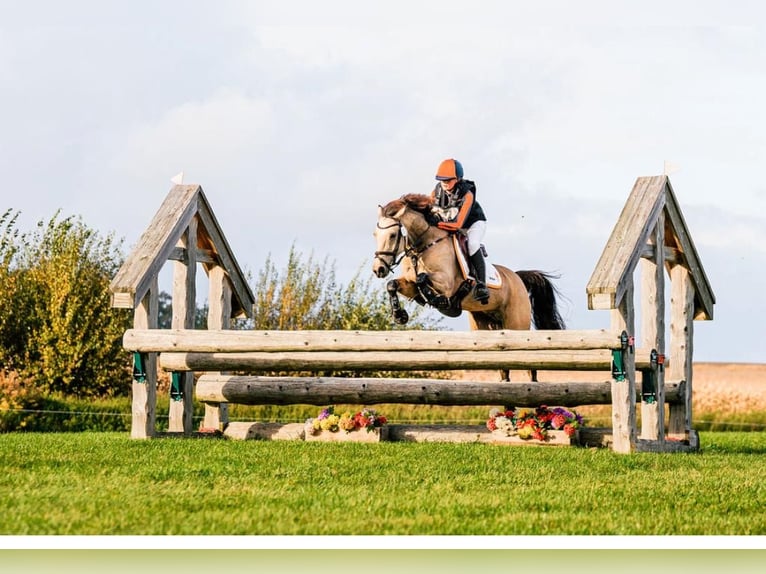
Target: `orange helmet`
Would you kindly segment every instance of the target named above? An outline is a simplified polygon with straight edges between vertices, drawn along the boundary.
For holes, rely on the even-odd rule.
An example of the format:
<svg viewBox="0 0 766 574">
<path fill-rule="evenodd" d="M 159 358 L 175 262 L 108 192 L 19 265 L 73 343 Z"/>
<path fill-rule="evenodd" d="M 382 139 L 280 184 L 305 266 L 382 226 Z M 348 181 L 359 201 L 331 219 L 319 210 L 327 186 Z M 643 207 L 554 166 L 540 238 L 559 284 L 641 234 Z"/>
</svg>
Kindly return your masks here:
<svg viewBox="0 0 766 574">
<path fill-rule="evenodd" d="M 435 178 L 437 180 L 443 181 L 457 178 L 460 179 L 463 177 L 463 168 L 460 162 L 454 159 L 446 159 L 439 164 Z"/>
</svg>

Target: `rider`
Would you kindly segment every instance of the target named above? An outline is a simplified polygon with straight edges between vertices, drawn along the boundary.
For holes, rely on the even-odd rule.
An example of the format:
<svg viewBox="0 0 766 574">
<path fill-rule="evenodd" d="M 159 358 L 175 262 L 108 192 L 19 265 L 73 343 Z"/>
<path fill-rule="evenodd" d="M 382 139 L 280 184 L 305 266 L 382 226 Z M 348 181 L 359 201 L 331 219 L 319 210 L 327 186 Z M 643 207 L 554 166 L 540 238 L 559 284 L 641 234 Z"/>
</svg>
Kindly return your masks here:
<svg viewBox="0 0 766 574">
<path fill-rule="evenodd" d="M 465 230 L 468 241 L 468 249 L 470 260 L 475 270 L 476 280 L 473 297 L 484 304 L 488 302 L 490 294 L 486 284 L 486 268 L 481 245 L 486 229 L 486 217 L 476 198 L 476 187 L 474 182 L 463 178 L 463 168 L 460 162 L 454 159 L 445 159 L 438 167 L 435 179 L 439 180 L 431 194 L 435 201 L 434 211 L 444 220 L 437 223 L 438 228 L 449 231 Z"/>
</svg>

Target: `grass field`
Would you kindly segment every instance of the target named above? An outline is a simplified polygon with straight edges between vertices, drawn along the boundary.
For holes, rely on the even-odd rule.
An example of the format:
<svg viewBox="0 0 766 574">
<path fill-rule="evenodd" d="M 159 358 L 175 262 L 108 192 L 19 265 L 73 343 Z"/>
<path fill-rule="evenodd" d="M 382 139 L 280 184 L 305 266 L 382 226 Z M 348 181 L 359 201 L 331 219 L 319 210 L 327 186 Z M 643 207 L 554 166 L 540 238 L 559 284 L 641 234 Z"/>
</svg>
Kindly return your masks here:
<svg viewBox="0 0 766 574">
<path fill-rule="evenodd" d="M 0 435 L 0 508 L 0 535 L 33 535 L 211 535 L 530 535 L 534 534 L 733 535 L 766 534 L 766 433 L 728 433 L 701 433 L 702 451 L 694 454 L 653 454 L 617 455 L 605 449 L 514 448 L 477 444 L 395 443 L 363 444 L 159 439 L 135 442 L 121 433 L 20 433 Z"/>
</svg>

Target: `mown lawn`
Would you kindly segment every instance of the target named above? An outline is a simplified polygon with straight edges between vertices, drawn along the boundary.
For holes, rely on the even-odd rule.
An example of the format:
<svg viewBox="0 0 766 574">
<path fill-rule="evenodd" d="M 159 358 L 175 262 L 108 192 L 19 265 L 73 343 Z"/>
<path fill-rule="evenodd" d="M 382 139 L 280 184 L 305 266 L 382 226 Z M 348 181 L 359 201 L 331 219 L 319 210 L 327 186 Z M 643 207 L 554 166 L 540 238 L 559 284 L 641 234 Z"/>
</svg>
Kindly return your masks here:
<svg viewBox="0 0 766 574">
<path fill-rule="evenodd" d="M 509 447 L 478 444 L 440 444 L 384 443 L 376 444 L 233 441 L 217 439 L 158 439 L 136 442 L 123 433 L 0 434 L 0 508 L 0 535 L 59 535 L 108 534 L 127 535 L 292 535 L 366 534 L 371 535 L 526 535 L 534 534 L 741 535 L 766 534 L 766 433 L 702 433 L 702 451 L 694 454 L 650 454 L 618 455 L 602 449 Z"/>
</svg>

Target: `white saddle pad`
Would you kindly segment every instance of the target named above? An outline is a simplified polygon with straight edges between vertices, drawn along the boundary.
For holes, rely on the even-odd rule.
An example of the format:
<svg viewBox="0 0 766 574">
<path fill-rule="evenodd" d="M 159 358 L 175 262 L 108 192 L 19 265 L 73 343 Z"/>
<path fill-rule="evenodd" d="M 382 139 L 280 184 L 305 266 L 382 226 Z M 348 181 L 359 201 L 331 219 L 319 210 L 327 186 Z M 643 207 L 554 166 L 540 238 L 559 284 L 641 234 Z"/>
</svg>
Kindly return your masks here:
<svg viewBox="0 0 766 574">
<path fill-rule="evenodd" d="M 500 288 L 502 285 L 502 279 L 495 266 L 487 258 L 486 263 L 486 283 L 489 288 Z M 468 278 L 475 279 L 469 272 L 470 265 L 469 264 L 460 248 L 457 236 L 452 236 L 453 245 L 462 274 L 464 278 Z"/>
</svg>

